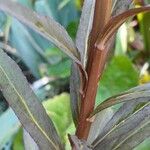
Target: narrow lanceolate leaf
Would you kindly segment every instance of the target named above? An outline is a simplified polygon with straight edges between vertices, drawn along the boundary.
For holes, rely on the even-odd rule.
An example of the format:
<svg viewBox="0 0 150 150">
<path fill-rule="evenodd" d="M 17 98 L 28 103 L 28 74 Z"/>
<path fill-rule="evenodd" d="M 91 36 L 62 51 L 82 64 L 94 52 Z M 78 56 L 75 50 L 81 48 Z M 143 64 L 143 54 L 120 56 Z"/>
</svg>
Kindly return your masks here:
<svg viewBox="0 0 150 150">
<path fill-rule="evenodd" d="M 91 116 L 92 116 L 101 111 L 102 111 L 102 110 L 117 104 L 126 102 L 131 101 L 137 101 L 150 100 L 150 89 L 145 90 L 139 87 L 139 89 L 142 89 L 139 91 L 133 91 L 134 90 L 137 88 L 133 89 L 129 90 L 129 91 L 124 93 L 117 96 L 112 96 L 114 97 L 109 98 L 99 105 L 98 105 L 94 111 Z M 131 92 L 132 90 L 133 92 Z"/>
<path fill-rule="evenodd" d="M 113 4 L 112 13 L 113 16 L 117 15 L 129 9 L 130 6 L 133 0 L 113 0 Z"/>
<path fill-rule="evenodd" d="M 107 24 L 105 28 L 101 34 L 99 36 L 95 45 L 96 45 L 96 46 L 99 50 L 103 50 L 105 47 L 105 46 L 110 39 L 115 33 L 120 26 L 130 17 L 134 16 L 139 13 L 144 12 L 150 11 L 150 6 L 147 6 L 143 7 L 131 9 L 120 14 L 111 18 L 111 19 Z"/>
<path fill-rule="evenodd" d="M 138 110 L 133 114 L 126 119 L 122 121 L 112 129 L 104 136 L 100 139 L 99 138 L 97 139 L 93 142 L 94 150 L 98 150 L 100 146 L 102 150 L 108 149 L 115 150 L 119 148 L 122 144 L 128 141 L 131 137 L 134 138 L 134 136 L 138 136 L 137 135 L 140 131 L 145 129 L 150 123 L 150 103 L 145 104 L 143 107 Z M 149 135 L 143 134 L 141 138 L 143 141 Z M 141 142 L 137 143 L 140 144 L 140 143 Z"/>
<path fill-rule="evenodd" d="M 107 108 L 109 109 L 106 109 L 98 113 L 95 117 L 94 121 L 91 126 L 87 142 L 88 144 L 92 144 L 93 142 L 98 136 L 100 134 L 104 131 L 103 130 L 112 117 L 114 113 L 112 109 L 111 108 Z"/>
<path fill-rule="evenodd" d="M 81 57 L 81 61 L 84 67 L 86 67 L 88 52 L 87 53 L 88 48 L 88 44 L 89 36 L 90 33 L 92 28 L 94 12 L 95 0 L 85 0 L 84 3 L 82 10 L 82 14 L 81 15 L 79 27 L 77 33 L 76 41 L 76 45 L 79 51 Z"/>
<path fill-rule="evenodd" d="M 77 125 L 79 115 L 80 101 L 80 90 L 81 80 L 79 67 L 76 65 L 78 64 L 72 63 L 71 70 L 70 85 L 70 96 L 71 102 L 70 102 L 72 114 L 75 125 Z"/>
<path fill-rule="evenodd" d="M 116 150 L 133 150 L 135 148 L 146 139 L 150 137 L 150 123 L 148 124 L 143 128 L 141 128 L 138 132 L 134 134 L 129 138 L 126 140 L 121 144 L 120 145 L 117 149 L 116 147 Z"/>
<path fill-rule="evenodd" d="M 26 130 L 24 128 L 23 133 L 23 138 L 24 146 L 25 150 L 39 150 L 39 149 L 36 143 L 35 142 Z"/>
<path fill-rule="evenodd" d="M 29 133 L 38 145 L 41 150 L 50 150 L 52 149 L 57 150 L 62 149 L 61 143 L 56 131 L 52 122 L 46 113 L 43 107 L 40 103 L 30 87 L 26 80 L 21 71 L 14 61 L 12 60 L 0 49 L 0 89 L 2 92 L 4 96 L 18 117 L 21 122 L 23 126 Z"/>
<path fill-rule="evenodd" d="M 133 88 L 127 91 L 128 93 L 141 91 L 145 91 L 150 90 L 150 83 L 145 83 L 147 84 L 140 85 Z"/>
<path fill-rule="evenodd" d="M 79 150 L 92 150 L 92 147 L 90 145 L 89 146 L 85 140 L 81 140 L 77 138 L 79 137 L 72 135 L 70 136 L 70 140 L 74 145 L 74 149 Z"/>
<path fill-rule="evenodd" d="M 117 112 L 116 113 L 115 112 L 113 116 L 103 129 L 103 131 L 99 134 L 98 139 L 100 139 L 106 135 L 109 131 L 123 120 L 125 120 L 128 116 L 132 114 L 137 107 L 144 104 L 145 103 L 150 102 L 150 99 L 138 99 L 140 100 L 136 101 L 127 102 L 121 106 Z"/>
<path fill-rule="evenodd" d="M 1 10 L 13 16 L 26 25 L 34 30 L 48 40 L 52 42 L 59 48 L 62 50 L 70 57 L 75 61 L 79 63 L 80 63 L 78 58 L 79 58 L 77 50 L 72 40 L 69 36 L 65 29 L 59 24 L 51 18 L 50 17 L 42 16 L 23 6 L 15 2 L 13 2 L 10 0 L 0 0 L 0 10 Z"/>
<path fill-rule="evenodd" d="M 123 104 L 116 113 L 115 112 L 113 116 L 103 129 L 102 131 L 97 138 L 97 139 L 101 139 L 103 137 L 113 128 L 123 120 L 124 120 L 130 115 L 140 106 L 148 102 L 150 102 L 150 98 L 139 98 L 139 99 L 131 101 L 128 101 Z M 135 87 L 131 89 L 124 93 L 129 93 L 142 91 L 146 91 L 150 89 L 150 84 L 148 84 L 150 83 L 139 86 Z"/>
</svg>

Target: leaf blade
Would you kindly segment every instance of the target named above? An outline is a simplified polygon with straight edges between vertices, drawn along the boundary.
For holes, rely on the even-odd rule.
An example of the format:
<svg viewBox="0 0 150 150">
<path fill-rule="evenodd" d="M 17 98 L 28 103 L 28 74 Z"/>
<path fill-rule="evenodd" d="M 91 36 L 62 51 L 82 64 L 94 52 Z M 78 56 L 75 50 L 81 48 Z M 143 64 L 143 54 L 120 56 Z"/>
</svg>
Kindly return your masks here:
<svg viewBox="0 0 150 150">
<path fill-rule="evenodd" d="M 37 98 L 29 86 L 25 78 L 19 68 L 13 60 L 11 60 L 0 48 L 0 88 L 4 96 L 10 105 L 13 109 L 23 125 L 37 143 L 40 148 L 44 148 L 48 149 L 50 148 L 55 149 L 62 148 L 61 143 L 53 124 L 46 113 L 43 107 L 37 99 Z"/>
<path fill-rule="evenodd" d="M 81 58 L 81 63 L 82 63 L 84 67 L 86 67 L 88 52 L 87 53 L 88 47 L 88 43 L 90 32 L 92 28 L 94 12 L 95 2 L 95 0 L 85 0 L 83 5 L 81 17 L 80 19 L 80 23 L 78 29 L 76 39 L 76 45 L 79 51 Z"/>
<path fill-rule="evenodd" d="M 124 93 L 122 93 L 119 95 L 111 97 L 106 100 L 99 105 L 98 105 L 94 111 L 91 115 L 92 116 L 101 111 L 102 111 L 102 110 L 117 104 L 126 102 L 131 101 L 138 101 L 143 99 L 148 100 L 150 99 L 150 94 L 149 96 L 150 91 L 149 84 L 146 84 L 144 87 L 144 85 L 136 87 Z"/>
<path fill-rule="evenodd" d="M 96 43 L 95 45 L 98 49 L 103 50 L 105 46 L 109 40 L 115 33 L 120 26 L 130 17 L 134 16 L 139 13 L 143 12 L 147 12 L 150 11 L 150 6 L 147 6 L 143 7 L 131 9 L 120 14 L 111 18 L 109 22 L 107 24 L 105 28 L 102 33 L 101 33 L 97 39 Z"/>
<path fill-rule="evenodd" d="M 62 26 L 52 19 L 52 18 L 40 15 L 25 7 L 15 2 L 13 2 L 9 0 L 0 0 L 0 10 L 1 10 L 13 16 L 28 26 L 41 35 L 49 41 L 52 42 L 59 48 L 68 55 L 72 59 L 80 64 L 79 57 L 77 50 L 72 40 L 66 31 Z"/>
<path fill-rule="evenodd" d="M 147 103 L 146 105 L 137 111 L 129 117 L 121 122 L 117 125 L 104 136 L 100 139 L 95 140 L 93 144 L 94 145 L 94 149 L 97 150 L 99 146 L 103 147 L 105 149 L 107 146 L 107 149 L 116 149 L 123 143 L 135 134 L 139 132 L 140 129 L 145 128 L 150 122 L 150 103 Z"/>
<path fill-rule="evenodd" d="M 81 82 L 80 71 L 77 65 L 78 64 L 72 63 L 71 70 L 70 85 L 70 99 L 71 103 L 70 101 L 72 116 L 73 116 L 73 120 L 75 124 L 76 126 L 77 124 L 79 115 L 79 111 L 80 105 L 79 107 L 80 101 L 80 93 L 79 91 Z"/>
</svg>

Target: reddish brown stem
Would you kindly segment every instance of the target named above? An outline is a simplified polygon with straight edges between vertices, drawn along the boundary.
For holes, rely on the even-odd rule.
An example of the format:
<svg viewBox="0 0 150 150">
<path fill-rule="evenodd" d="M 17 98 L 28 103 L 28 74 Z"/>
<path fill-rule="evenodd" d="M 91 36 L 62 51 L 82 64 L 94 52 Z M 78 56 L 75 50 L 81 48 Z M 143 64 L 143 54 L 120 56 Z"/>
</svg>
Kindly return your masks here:
<svg viewBox="0 0 150 150">
<path fill-rule="evenodd" d="M 105 64 L 106 56 L 107 55 L 106 52 L 98 50 L 95 50 L 94 60 L 93 61 L 89 78 L 89 80 L 85 97 L 82 101 L 81 105 L 81 109 L 80 113 L 79 120 L 78 128 L 76 134 L 80 139 L 87 139 L 89 132 L 91 124 L 91 122 L 88 122 L 87 119 L 89 116 L 93 111 L 95 103 L 95 99 L 97 91 L 98 84 L 100 76 L 101 76 L 100 71 L 101 73 L 103 69 Z"/>
<path fill-rule="evenodd" d="M 92 123 L 86 120 L 93 111 L 95 104 L 95 98 L 96 96 L 99 79 L 103 71 L 104 66 L 106 62 L 107 52 L 107 48 L 104 50 L 99 50 L 94 46 L 97 38 L 110 18 L 111 14 L 111 0 L 96 0 L 95 10 L 93 26 L 91 37 L 89 53 L 88 65 L 87 69 L 89 80 L 88 78 L 87 88 L 85 92 L 85 95 L 81 101 L 81 105 L 80 109 L 79 120 L 77 129 L 76 134 L 77 135 L 79 139 L 84 139 L 86 140 L 88 136 L 91 124 Z"/>
</svg>

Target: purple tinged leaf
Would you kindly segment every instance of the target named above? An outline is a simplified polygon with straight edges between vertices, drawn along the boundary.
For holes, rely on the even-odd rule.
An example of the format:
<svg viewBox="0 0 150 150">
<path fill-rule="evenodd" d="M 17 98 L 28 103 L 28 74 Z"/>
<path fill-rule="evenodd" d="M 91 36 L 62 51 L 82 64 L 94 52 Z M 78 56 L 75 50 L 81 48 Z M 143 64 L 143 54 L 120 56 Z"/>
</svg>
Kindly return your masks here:
<svg viewBox="0 0 150 150">
<path fill-rule="evenodd" d="M 76 41 L 76 45 L 79 51 L 81 59 L 81 62 L 85 69 L 86 66 L 88 54 L 88 42 L 90 33 L 92 28 L 94 12 L 95 4 L 95 0 L 85 0 L 83 5 L 82 12 L 80 20 L 80 22 L 77 33 Z"/>
<path fill-rule="evenodd" d="M 116 32 L 121 25 L 130 17 L 132 17 L 139 13 L 144 12 L 150 11 L 150 6 L 147 6 L 143 7 L 131 9 L 120 14 L 116 16 L 112 17 L 105 27 L 103 31 L 99 36 L 97 40 L 95 46 L 98 48 L 96 49 L 103 50 L 108 46 L 106 45 L 108 45 L 111 38 Z"/>
<path fill-rule="evenodd" d="M 45 109 L 39 101 L 29 85 L 26 79 L 22 73 L 20 69 L 14 61 L 9 57 L 0 48 L 0 89 L 2 92 L 5 98 L 16 114 L 23 126 L 26 130 L 36 142 L 40 149 L 46 150 L 55 149 L 53 150 L 63 149 L 63 147 L 61 144 L 60 139 L 52 122 L 46 113 Z"/>
<path fill-rule="evenodd" d="M 127 141 L 132 137 L 133 139 L 133 135 L 137 135 L 138 132 L 142 129 L 144 130 L 150 123 L 150 102 L 148 103 L 138 110 L 133 114 L 126 119 L 122 121 L 118 124 L 113 127 L 106 135 L 101 138 L 96 139 L 93 143 L 94 150 L 98 150 L 100 146 L 102 150 L 106 149 L 109 150 L 114 150 L 118 149 L 121 145 Z M 142 139 L 144 139 L 148 136 L 144 134 Z"/>
<path fill-rule="evenodd" d="M 52 42 L 65 53 L 76 62 L 79 64 L 81 64 L 79 60 L 79 55 L 74 43 L 70 37 L 65 29 L 58 23 L 52 19 L 52 18 L 40 15 L 30 9 L 27 8 L 15 2 L 13 2 L 10 0 L 0 0 L 0 10 L 1 10 L 16 18 L 23 23 L 29 27 L 34 30 L 41 35 L 46 39 L 51 42 Z"/>
<path fill-rule="evenodd" d="M 75 125 L 77 125 L 79 115 L 80 101 L 80 89 L 81 79 L 80 75 L 81 76 L 79 68 L 77 65 L 78 64 L 72 63 L 71 70 L 70 85 L 70 96 L 71 102 L 70 102 L 72 114 Z"/>
<path fill-rule="evenodd" d="M 115 16 L 123 12 L 124 12 L 129 9 L 130 6 L 133 0 L 114 0 L 113 2 L 112 15 L 113 16 Z"/>
</svg>

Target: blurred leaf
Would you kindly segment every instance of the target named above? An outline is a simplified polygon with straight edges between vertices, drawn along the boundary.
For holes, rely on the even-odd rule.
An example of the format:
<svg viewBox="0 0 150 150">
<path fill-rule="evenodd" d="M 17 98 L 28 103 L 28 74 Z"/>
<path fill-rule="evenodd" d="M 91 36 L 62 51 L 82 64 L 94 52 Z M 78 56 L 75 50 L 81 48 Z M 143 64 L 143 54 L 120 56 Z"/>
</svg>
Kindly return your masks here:
<svg viewBox="0 0 150 150">
<path fill-rule="evenodd" d="M 43 102 L 43 104 L 49 116 L 53 121 L 58 132 L 63 140 L 65 140 L 65 137 L 67 133 L 66 132 L 72 123 L 72 119 L 71 115 L 70 104 L 69 94 L 65 93 L 62 94 L 54 97 L 54 98 L 46 100 L 48 101 Z"/>
<path fill-rule="evenodd" d="M 124 56 L 116 56 L 109 62 L 103 75 L 100 83 L 97 95 L 97 104 L 98 104 L 108 98 L 112 96 L 120 93 L 127 90 L 132 87 L 137 86 L 138 82 L 138 73 L 133 66 L 131 61 L 130 61 L 128 57 Z"/>
<path fill-rule="evenodd" d="M 0 117 L 0 125 L 1 123 L 0 132 L 0 149 L 3 149 L 4 146 L 12 140 L 14 135 L 18 132 L 18 130 L 20 127 L 20 123 L 17 118 L 13 111 L 12 112 L 12 108 L 11 110 L 10 108 L 6 110 Z"/>
<path fill-rule="evenodd" d="M 16 135 L 15 135 L 13 143 L 13 150 L 24 150 L 23 136 L 23 132 L 21 128 Z"/>
<path fill-rule="evenodd" d="M 78 58 L 79 57 L 78 54 L 76 47 L 75 47 L 73 42 L 64 28 L 59 24 L 52 19 L 53 18 L 46 17 L 39 15 L 31 10 L 16 3 L 9 0 L 0 0 L 0 9 L 6 12 L 15 17 L 37 32 L 41 35 L 48 40 L 52 42 L 58 47 L 62 50 L 70 57 L 75 61 L 79 63 L 80 65 L 80 62 Z M 15 12 L 14 10 L 15 8 Z"/>
<path fill-rule="evenodd" d="M 128 117 L 138 109 L 140 108 L 148 102 L 150 101 L 150 99 L 144 98 L 141 99 L 133 101 L 129 102 L 131 101 L 125 103 L 115 112 L 113 116 L 107 124 L 103 129 L 102 133 L 99 136 L 99 138 L 102 138 L 104 136 L 113 128 L 119 123 L 124 120 Z M 134 90 L 134 88 L 130 90 L 133 91 L 136 89 L 138 93 L 138 90 L 140 90 L 140 87 L 136 87 Z M 143 90 L 144 88 L 146 86 L 143 86 Z"/>
<path fill-rule="evenodd" d="M 68 77 L 70 74 L 71 61 L 67 59 L 65 59 L 61 61 L 57 64 L 53 65 L 49 67 L 48 68 L 48 72 L 49 76 L 53 76 L 63 78 Z"/>
<path fill-rule="evenodd" d="M 74 39 L 75 39 L 77 30 L 78 28 L 78 22 L 72 22 L 68 24 L 67 29 L 68 32 L 70 36 Z"/>
<path fill-rule="evenodd" d="M 59 4 L 58 9 L 59 10 L 63 9 L 70 1 L 71 0 L 64 0 Z"/>
<path fill-rule="evenodd" d="M 149 150 L 150 146 L 150 138 L 148 138 L 138 146 L 135 148 L 133 149 L 136 150 Z"/>
<path fill-rule="evenodd" d="M 144 14 L 139 14 L 138 17 L 139 24 L 140 26 L 140 30 L 143 37 L 144 45 L 145 53 L 146 51 L 149 56 L 150 52 L 150 29 L 149 31 L 150 24 L 150 20 L 149 22 L 150 18 L 150 13 L 146 13 Z"/>
<path fill-rule="evenodd" d="M 21 71 L 14 61 L 9 58 L 1 49 L 0 51 L 0 79 L 1 77 L 0 84 L 1 90 L 4 96 L 9 103 L 10 107 L 11 106 L 26 129 L 32 136 L 39 146 L 40 147 L 47 149 L 51 148 L 56 149 L 60 148 L 62 147 L 60 141 L 60 140 L 51 121 L 47 115 L 44 109 L 31 89 Z"/>
<path fill-rule="evenodd" d="M 39 150 L 39 148 L 28 132 L 24 129 L 23 132 L 23 138 L 25 150 Z M 16 150 L 17 150 L 17 149 L 16 148 Z"/>
<path fill-rule="evenodd" d="M 127 47 L 128 41 L 127 37 L 128 39 L 127 35 L 128 37 L 127 29 L 127 25 L 125 24 L 123 24 L 119 29 L 116 36 L 116 40 L 115 51 L 115 55 L 124 55 L 127 51 Z"/>
<path fill-rule="evenodd" d="M 56 19 L 59 23 L 65 27 L 67 27 L 70 22 L 73 22 L 77 20 L 79 16 L 79 14 L 76 8 L 75 3 L 76 0 L 71 0 L 64 5 L 66 6 L 60 9 L 59 10 L 59 6 L 63 3 L 62 2 L 67 0 L 49 0 L 47 1 L 39 0 L 35 2 L 35 8 L 38 13 L 39 11 L 39 13 L 47 16 L 51 16 L 51 17 Z"/>
<path fill-rule="evenodd" d="M 88 52 L 87 53 L 88 49 L 88 42 L 90 33 L 92 28 L 93 22 L 94 11 L 95 5 L 95 0 L 84 0 L 83 9 L 82 7 L 82 12 L 79 25 L 76 38 L 76 45 L 79 51 L 81 58 L 81 62 L 84 67 L 86 67 Z"/>
</svg>

